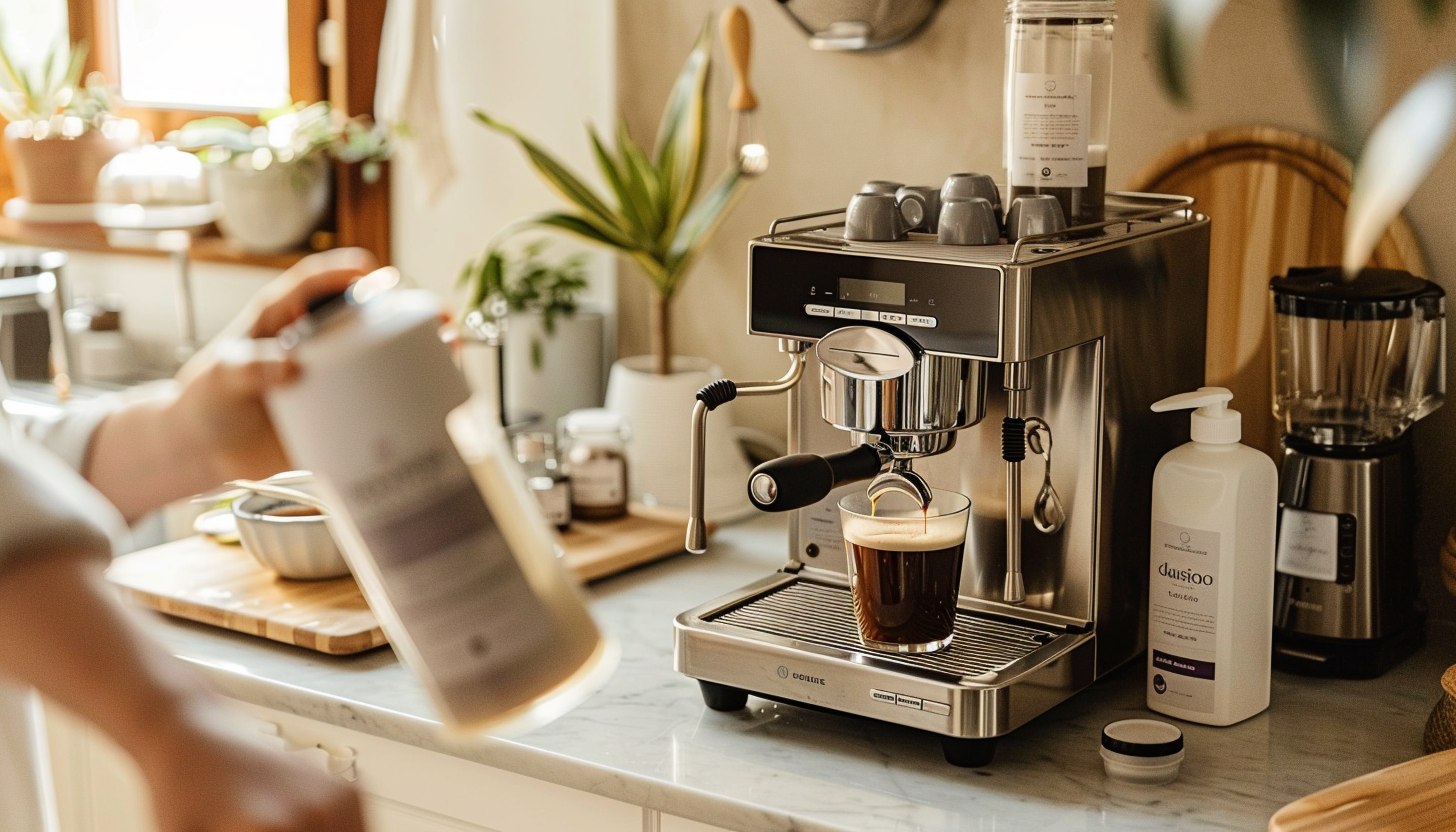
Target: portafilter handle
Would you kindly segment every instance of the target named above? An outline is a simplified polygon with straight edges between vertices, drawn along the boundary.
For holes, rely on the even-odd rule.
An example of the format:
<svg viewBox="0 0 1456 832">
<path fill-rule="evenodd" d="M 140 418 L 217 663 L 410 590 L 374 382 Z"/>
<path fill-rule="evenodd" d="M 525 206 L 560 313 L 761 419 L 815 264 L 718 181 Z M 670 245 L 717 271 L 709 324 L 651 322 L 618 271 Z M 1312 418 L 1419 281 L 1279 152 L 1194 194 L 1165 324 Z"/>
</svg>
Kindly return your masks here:
<svg viewBox="0 0 1456 832">
<path fill-rule="evenodd" d="M 860 445 L 852 449 L 828 455 L 796 454 L 768 461 L 755 468 L 749 478 L 748 491 L 751 502 L 762 511 L 782 512 L 811 506 L 827 497 L 834 489 L 847 484 L 873 478 L 883 470 L 885 461 L 880 451 L 870 445 Z"/>
</svg>

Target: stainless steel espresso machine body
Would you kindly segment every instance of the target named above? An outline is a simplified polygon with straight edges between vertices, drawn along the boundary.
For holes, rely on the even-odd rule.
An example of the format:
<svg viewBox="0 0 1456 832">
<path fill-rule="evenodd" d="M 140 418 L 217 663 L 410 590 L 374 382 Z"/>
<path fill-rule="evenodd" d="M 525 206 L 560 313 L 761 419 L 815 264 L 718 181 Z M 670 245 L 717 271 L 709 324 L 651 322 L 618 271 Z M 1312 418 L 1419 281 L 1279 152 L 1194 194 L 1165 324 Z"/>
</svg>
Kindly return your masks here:
<svg viewBox="0 0 1456 832">
<path fill-rule="evenodd" d="M 840 211 L 781 220 L 750 244 L 749 332 L 778 339 L 791 364 L 781 380 L 704 390 L 694 415 L 700 435 L 708 409 L 737 395 L 787 393 L 789 452 L 833 461 L 810 489 L 854 479 L 791 517 L 787 563 L 763 580 L 685 612 L 675 621 L 675 667 L 700 682 L 707 705 L 720 711 L 741 708 L 750 694 L 903 724 L 939 734 L 948 760 L 963 766 L 989 763 L 997 739 L 1057 704 L 1144 650 L 1151 477 L 1160 455 L 1187 439 L 1187 425 L 1156 418 L 1147 404 L 1203 383 L 1209 224 L 1184 197 L 1110 193 L 1108 222 L 1067 233 L 1023 237 L 1016 245 L 944 246 L 926 234 L 887 244 L 846 241 Z M 875 475 L 912 492 L 919 479 L 972 497 L 954 636 L 949 647 L 934 653 L 890 654 L 864 648 L 856 631 L 837 501 Z M 794 480 L 753 477 L 749 495 L 762 507 Z M 883 384 L 895 371 L 878 365 L 908 360 L 913 370 Z M 689 549 L 702 549 L 702 527 L 689 531 Z M 1030 437 L 1024 461 L 1007 450 Z"/>
</svg>

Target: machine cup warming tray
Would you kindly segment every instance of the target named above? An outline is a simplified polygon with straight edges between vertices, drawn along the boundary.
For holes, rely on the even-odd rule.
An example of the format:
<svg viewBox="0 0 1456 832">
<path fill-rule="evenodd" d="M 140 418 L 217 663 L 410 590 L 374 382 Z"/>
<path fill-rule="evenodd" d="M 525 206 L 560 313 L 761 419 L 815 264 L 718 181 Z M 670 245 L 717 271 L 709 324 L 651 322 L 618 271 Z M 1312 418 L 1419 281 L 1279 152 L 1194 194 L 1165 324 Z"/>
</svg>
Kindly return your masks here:
<svg viewBox="0 0 1456 832">
<path fill-rule="evenodd" d="M 934 653 L 900 654 L 869 650 L 860 642 L 849 589 L 800 579 L 736 607 L 711 616 L 707 620 L 855 654 L 872 653 L 877 659 L 918 670 L 929 670 L 975 680 L 993 680 L 996 674 L 1051 642 L 1057 634 L 1050 630 L 974 615 L 963 610 L 958 614 L 953 641 L 948 647 Z"/>
</svg>

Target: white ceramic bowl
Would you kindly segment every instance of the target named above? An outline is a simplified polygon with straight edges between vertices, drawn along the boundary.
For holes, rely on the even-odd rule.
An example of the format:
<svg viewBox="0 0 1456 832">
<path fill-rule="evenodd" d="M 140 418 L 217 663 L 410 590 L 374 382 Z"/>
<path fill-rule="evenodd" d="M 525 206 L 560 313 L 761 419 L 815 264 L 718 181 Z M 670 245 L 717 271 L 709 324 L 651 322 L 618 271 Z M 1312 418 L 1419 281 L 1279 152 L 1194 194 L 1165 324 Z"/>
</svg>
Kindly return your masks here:
<svg viewBox="0 0 1456 832">
<path fill-rule="evenodd" d="M 341 577 L 351 573 L 330 531 L 328 518 L 324 515 L 284 516 L 266 513 L 281 507 L 305 508 L 300 504 L 250 492 L 235 499 L 232 504 L 232 512 L 236 519 L 239 537 L 244 548 L 260 562 L 283 578 L 301 580 L 315 580 Z"/>
</svg>

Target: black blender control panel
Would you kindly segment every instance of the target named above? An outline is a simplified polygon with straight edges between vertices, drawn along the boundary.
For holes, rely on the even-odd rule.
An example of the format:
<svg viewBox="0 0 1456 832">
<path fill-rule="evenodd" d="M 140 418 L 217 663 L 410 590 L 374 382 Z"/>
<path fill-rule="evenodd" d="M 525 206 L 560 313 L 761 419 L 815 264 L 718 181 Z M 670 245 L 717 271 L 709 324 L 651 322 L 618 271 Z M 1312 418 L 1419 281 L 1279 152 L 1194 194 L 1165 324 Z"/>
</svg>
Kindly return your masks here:
<svg viewBox="0 0 1456 832">
<path fill-rule="evenodd" d="M 750 325 L 753 332 L 815 341 L 834 330 L 853 323 L 875 325 L 899 331 L 926 350 L 991 359 L 999 357 L 1001 313 L 1001 272 L 995 268 L 858 255 L 753 243 L 750 250 Z"/>
</svg>

